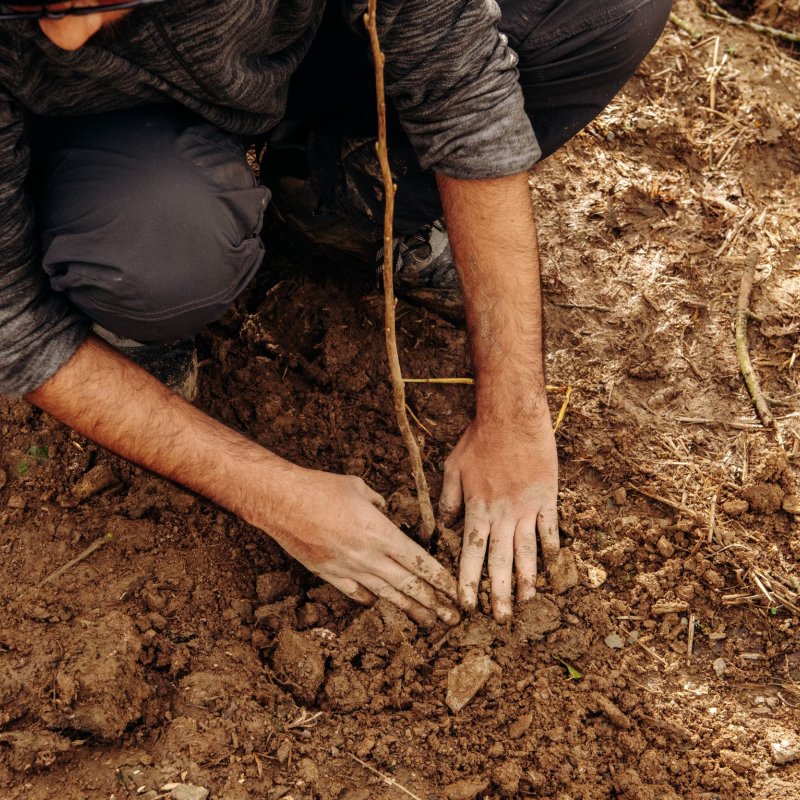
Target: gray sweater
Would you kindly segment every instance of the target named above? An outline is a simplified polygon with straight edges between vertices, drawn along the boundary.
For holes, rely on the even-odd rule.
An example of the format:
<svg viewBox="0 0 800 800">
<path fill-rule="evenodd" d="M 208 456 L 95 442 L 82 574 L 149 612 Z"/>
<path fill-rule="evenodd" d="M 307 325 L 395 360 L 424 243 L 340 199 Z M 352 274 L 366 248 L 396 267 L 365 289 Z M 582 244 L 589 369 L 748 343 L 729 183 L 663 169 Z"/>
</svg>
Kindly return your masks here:
<svg viewBox="0 0 800 800">
<path fill-rule="evenodd" d="M 30 153 L 26 135 L 31 113 L 54 117 L 107 111 L 160 102 L 178 103 L 228 132 L 246 135 L 264 133 L 276 125 L 284 114 L 289 78 L 308 50 L 320 21 L 325 0 L 171 0 L 132 12 L 119 36 L 108 43 L 90 43 L 74 53 L 61 50 L 45 38 L 34 21 L 0 21 L 0 394 L 23 394 L 41 385 L 71 357 L 87 335 L 88 321 L 50 287 L 41 268 L 32 207 L 25 188 Z M 457 178 L 501 177 L 528 169 L 540 154 L 517 82 L 516 57 L 496 28 L 500 13 L 494 0 L 379 0 L 379 32 L 386 57 L 387 89 L 423 165 Z M 366 1 L 345 1 L 344 10 L 353 28 L 361 30 Z"/>
</svg>

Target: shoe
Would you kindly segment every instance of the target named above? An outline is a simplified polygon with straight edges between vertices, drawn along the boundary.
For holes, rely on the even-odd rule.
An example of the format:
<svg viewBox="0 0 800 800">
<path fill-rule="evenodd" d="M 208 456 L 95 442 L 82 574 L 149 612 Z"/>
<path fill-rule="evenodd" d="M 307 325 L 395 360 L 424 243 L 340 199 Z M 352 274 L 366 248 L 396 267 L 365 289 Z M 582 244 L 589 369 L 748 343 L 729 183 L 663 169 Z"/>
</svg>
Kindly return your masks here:
<svg viewBox="0 0 800 800">
<path fill-rule="evenodd" d="M 93 331 L 116 349 L 170 389 L 192 403 L 196 399 L 198 387 L 198 359 L 194 339 L 185 340 L 169 344 L 147 345 L 128 339 L 122 339 L 98 325 L 93 325 Z"/>
<path fill-rule="evenodd" d="M 324 208 L 309 177 L 304 131 L 289 127 L 273 137 L 260 166 L 260 181 L 271 190 L 272 197 L 267 209 L 267 223 L 277 223 L 278 228 L 298 235 L 304 242 L 323 249 L 354 257 L 366 263 L 371 263 L 374 253 L 374 241 L 357 230 L 342 216 Z"/>
<path fill-rule="evenodd" d="M 460 321 L 464 319 L 464 305 L 457 271 L 452 254 L 444 220 L 440 219 L 420 227 L 416 232 L 394 238 L 394 283 L 397 294 L 412 303 L 426 308 L 445 317 Z M 382 273 L 383 259 L 383 246 L 377 252 L 377 267 Z"/>
</svg>

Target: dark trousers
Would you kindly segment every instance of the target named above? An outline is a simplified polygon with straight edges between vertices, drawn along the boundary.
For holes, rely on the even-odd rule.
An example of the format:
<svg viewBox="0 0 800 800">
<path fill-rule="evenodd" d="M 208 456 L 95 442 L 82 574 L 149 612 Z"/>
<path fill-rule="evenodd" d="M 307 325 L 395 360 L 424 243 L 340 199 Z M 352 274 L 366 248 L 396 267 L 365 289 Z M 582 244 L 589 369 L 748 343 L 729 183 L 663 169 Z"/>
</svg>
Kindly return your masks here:
<svg viewBox="0 0 800 800">
<path fill-rule="evenodd" d="M 246 143 L 172 106 L 157 106 L 76 119 L 46 126 L 49 140 L 40 157 L 42 175 L 36 191 L 44 266 L 54 290 L 63 292 L 90 318 L 118 336 L 151 344 L 188 338 L 224 312 L 258 269 L 264 252 L 260 231 L 270 191 L 257 183 L 245 161 Z M 525 104 L 544 157 L 555 151 L 602 111 L 658 39 L 669 14 L 672 0 L 501 0 L 501 28 L 517 52 Z M 374 170 L 375 100 L 365 41 L 355 37 L 333 13 L 337 4 L 331 1 L 323 26 L 292 84 L 287 117 L 307 136 L 310 177 L 323 209 L 345 217 L 364 234 L 377 233 L 373 220 L 382 218 Z M 398 232 L 410 232 L 442 215 L 433 175 L 421 169 L 395 118 L 391 120 L 390 149 L 399 186 L 396 222 Z"/>
</svg>

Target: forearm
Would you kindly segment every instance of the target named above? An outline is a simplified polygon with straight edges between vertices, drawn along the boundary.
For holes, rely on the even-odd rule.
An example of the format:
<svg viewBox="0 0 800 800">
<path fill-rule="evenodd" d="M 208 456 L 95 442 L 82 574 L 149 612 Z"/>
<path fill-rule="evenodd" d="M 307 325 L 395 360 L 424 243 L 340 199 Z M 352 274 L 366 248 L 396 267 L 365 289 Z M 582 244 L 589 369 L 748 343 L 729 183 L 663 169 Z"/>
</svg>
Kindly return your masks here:
<svg viewBox="0 0 800 800">
<path fill-rule="evenodd" d="M 67 364 L 42 386 L 25 396 L 28 400 L 98 443 L 130 460 L 202 494 L 250 522 L 271 518 L 280 529 L 281 514 L 277 499 L 287 494 L 293 477 L 300 470 L 206 415 L 166 388 L 144 371 L 95 337 L 90 337 Z M 256 500 L 249 488 L 256 484 L 272 487 L 273 508 L 263 508 L 264 492 L 262 487 Z"/>
<path fill-rule="evenodd" d="M 476 181 L 467 181 L 437 176 L 454 257 L 457 264 L 464 297 L 473 363 L 476 373 L 477 416 L 514 412 L 527 413 L 546 409 L 543 346 L 542 306 L 537 239 L 526 173 L 505 178 Z"/>
</svg>

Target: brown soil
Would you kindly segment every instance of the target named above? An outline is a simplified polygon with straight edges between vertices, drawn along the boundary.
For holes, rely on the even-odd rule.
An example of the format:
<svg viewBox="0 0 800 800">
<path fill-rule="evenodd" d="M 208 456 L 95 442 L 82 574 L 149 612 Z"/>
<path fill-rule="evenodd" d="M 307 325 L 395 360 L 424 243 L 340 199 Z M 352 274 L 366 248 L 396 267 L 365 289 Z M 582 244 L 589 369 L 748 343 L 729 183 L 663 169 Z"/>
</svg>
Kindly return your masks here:
<svg viewBox="0 0 800 800">
<path fill-rule="evenodd" d="M 576 389 L 559 436 L 564 556 L 534 602 L 504 628 L 490 620 L 485 586 L 480 611 L 452 630 L 422 631 L 390 606 L 361 610 L 292 563 L 263 535 L 210 505 L 109 455 L 20 401 L 0 404 L 0 797 L 9 800 L 151 798 L 170 780 L 208 787 L 213 800 L 530 797 L 558 800 L 800 799 L 799 516 L 800 406 L 797 311 L 800 294 L 799 64 L 767 38 L 706 19 L 686 0 L 675 9 L 704 35 L 698 46 L 673 26 L 607 113 L 531 177 L 542 242 L 551 382 Z M 231 315 L 204 335 L 200 406 L 287 457 L 315 467 L 358 474 L 390 498 L 394 518 L 410 530 L 416 523 L 409 471 L 391 409 L 381 335 L 381 300 L 371 280 L 346 263 L 325 264 L 293 247 L 275 245 L 261 275 Z M 404 368 L 409 377 L 468 375 L 464 331 L 429 313 L 401 303 L 399 323 Z M 471 391 L 466 386 L 417 386 L 408 402 L 426 428 L 424 454 L 436 496 L 442 461 L 470 417 Z M 736 361 L 732 329 L 739 279 L 749 258 L 758 263 L 749 333 L 752 358 L 781 427 L 785 447 L 757 425 Z M 43 587 L 41 580 L 108 532 L 114 536 L 83 562 Z M 727 58 L 714 78 L 717 114 L 707 109 L 716 35 Z M 453 565 L 459 540 L 445 535 L 437 555 Z M 554 414 L 564 396 L 552 394 Z"/>
</svg>

